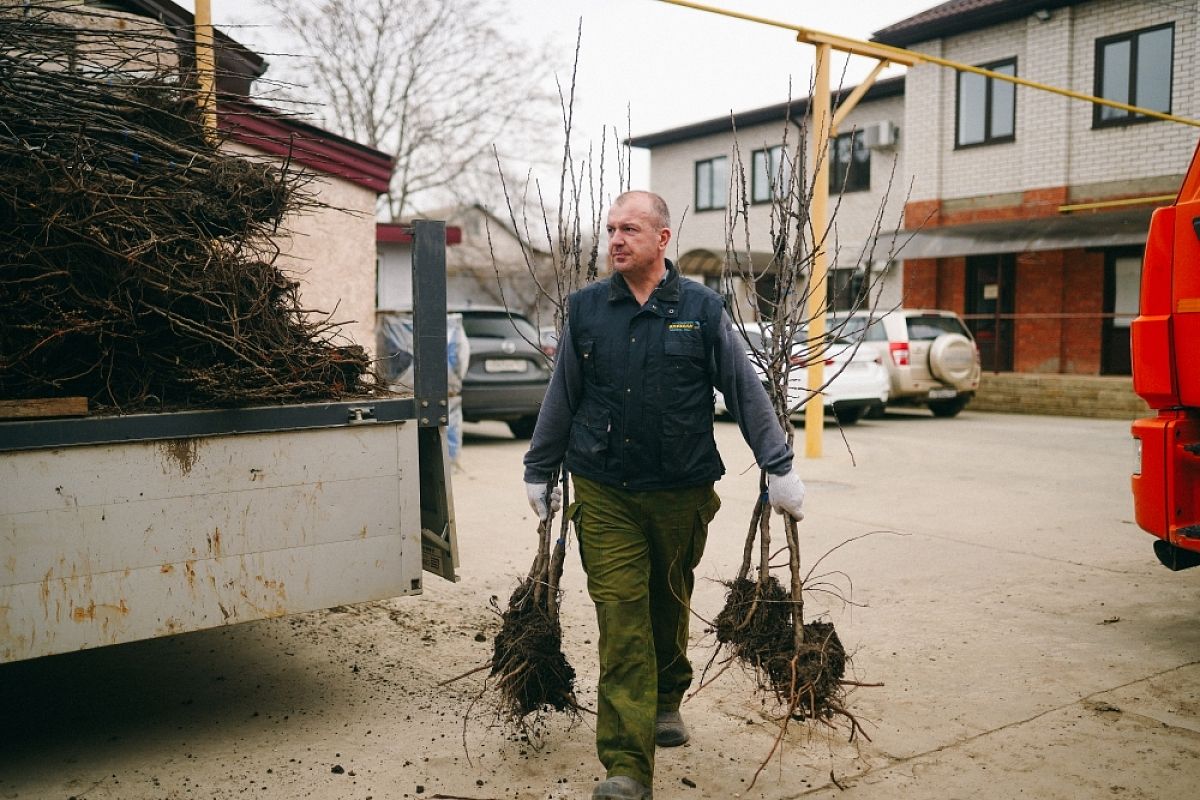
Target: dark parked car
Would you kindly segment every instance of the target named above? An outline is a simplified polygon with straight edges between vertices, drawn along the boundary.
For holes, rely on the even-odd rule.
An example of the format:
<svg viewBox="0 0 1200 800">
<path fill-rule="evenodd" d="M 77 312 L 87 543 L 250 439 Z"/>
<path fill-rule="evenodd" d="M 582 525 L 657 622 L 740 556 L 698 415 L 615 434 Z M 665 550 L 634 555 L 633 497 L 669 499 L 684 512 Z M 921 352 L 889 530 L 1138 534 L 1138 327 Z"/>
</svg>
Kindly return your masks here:
<svg viewBox="0 0 1200 800">
<path fill-rule="evenodd" d="M 498 420 L 506 422 L 516 438 L 529 438 L 532 434 L 550 377 L 550 361 L 539 347 L 539 331 L 522 315 L 499 308 L 472 307 L 451 310 L 462 314 L 464 328 L 470 347 L 469 367 L 462 388 L 462 405 L 464 421 Z"/>
</svg>

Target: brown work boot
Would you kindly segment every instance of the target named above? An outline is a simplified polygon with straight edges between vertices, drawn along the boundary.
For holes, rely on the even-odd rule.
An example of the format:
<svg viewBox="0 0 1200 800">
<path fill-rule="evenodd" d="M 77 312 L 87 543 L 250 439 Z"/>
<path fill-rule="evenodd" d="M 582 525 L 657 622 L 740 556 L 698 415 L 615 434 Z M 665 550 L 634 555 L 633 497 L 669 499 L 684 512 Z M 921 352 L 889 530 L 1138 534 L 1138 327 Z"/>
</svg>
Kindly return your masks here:
<svg viewBox="0 0 1200 800">
<path fill-rule="evenodd" d="M 615 776 L 605 780 L 596 786 L 592 796 L 594 800 L 652 800 L 651 789 L 644 786 L 634 779 L 627 776 Z"/>
<path fill-rule="evenodd" d="M 690 738 L 686 727 L 678 710 L 672 711 L 659 711 L 656 717 L 655 728 L 655 742 L 658 747 L 676 747 L 685 744 Z"/>
</svg>

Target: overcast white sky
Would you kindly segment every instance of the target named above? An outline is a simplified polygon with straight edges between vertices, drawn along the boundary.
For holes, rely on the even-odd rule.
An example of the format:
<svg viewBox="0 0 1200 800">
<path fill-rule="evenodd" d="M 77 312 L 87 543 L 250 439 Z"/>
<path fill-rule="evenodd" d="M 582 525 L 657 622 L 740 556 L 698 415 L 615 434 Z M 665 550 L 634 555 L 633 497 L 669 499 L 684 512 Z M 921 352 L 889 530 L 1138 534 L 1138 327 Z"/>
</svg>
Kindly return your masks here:
<svg viewBox="0 0 1200 800">
<path fill-rule="evenodd" d="M 576 130 L 586 137 L 596 137 L 604 124 L 617 125 L 623 134 L 626 130 L 627 108 L 634 136 L 787 100 L 790 79 L 795 96 L 807 95 L 813 58 L 813 47 L 797 43 L 788 31 L 649 0 L 510 0 L 504 5 L 514 34 L 535 41 L 551 40 L 559 50 L 562 74 L 568 77 L 579 19 L 583 22 L 583 40 L 577 85 Z M 707 0 L 712 5 L 857 38 L 869 38 L 872 32 L 939 3 L 935 0 Z M 271 16 L 254 0 L 212 0 L 214 22 L 245 45 L 269 51 Z M 873 67 L 873 61 L 852 58 L 846 72 L 846 84 L 856 83 Z M 633 186 L 646 186 L 649 161 L 643 156 L 634 160 Z M 842 65 L 835 57 L 835 85 Z M 192 0 L 180 0 L 183 7 L 194 8 Z M 258 28 L 239 28 L 248 22 Z"/>
</svg>

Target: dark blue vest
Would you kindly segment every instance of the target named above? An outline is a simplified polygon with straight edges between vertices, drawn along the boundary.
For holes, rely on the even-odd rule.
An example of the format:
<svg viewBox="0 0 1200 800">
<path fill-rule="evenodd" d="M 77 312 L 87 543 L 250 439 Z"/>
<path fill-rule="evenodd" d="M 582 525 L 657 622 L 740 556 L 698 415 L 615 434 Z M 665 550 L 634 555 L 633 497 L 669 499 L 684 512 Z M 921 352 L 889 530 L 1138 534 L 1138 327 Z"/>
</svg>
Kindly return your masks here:
<svg viewBox="0 0 1200 800">
<path fill-rule="evenodd" d="M 641 308 L 620 275 L 592 284 L 569 297 L 568 327 L 583 371 L 583 397 L 574 415 L 565 462 L 570 472 L 608 485 L 636 490 L 691 487 L 713 482 L 725 472 L 713 436 L 713 381 L 715 373 L 714 349 L 722 321 L 723 303 L 721 297 L 706 287 L 680 276 L 669 261 L 667 277 Z"/>
</svg>

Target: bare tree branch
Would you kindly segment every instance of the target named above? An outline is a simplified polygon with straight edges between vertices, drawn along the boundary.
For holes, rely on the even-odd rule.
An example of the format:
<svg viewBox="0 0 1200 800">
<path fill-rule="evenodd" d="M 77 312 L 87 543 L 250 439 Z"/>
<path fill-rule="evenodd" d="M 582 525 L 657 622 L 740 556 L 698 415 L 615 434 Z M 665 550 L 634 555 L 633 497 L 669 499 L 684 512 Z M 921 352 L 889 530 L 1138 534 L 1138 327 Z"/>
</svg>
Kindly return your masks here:
<svg viewBox="0 0 1200 800">
<path fill-rule="evenodd" d="M 492 165 L 491 148 L 504 149 L 508 161 L 535 161 L 544 148 L 543 133 L 552 129 L 553 95 L 545 88 L 553 62 L 546 53 L 515 40 L 493 22 L 505 14 L 499 0 L 300 0 L 269 0 L 295 46 L 309 58 L 292 69 L 296 97 L 322 109 L 322 123 L 341 134 L 392 155 L 396 168 L 381 210 L 392 220 L 410 217 L 426 209 L 447 205 L 500 200 L 500 190 Z"/>
</svg>

